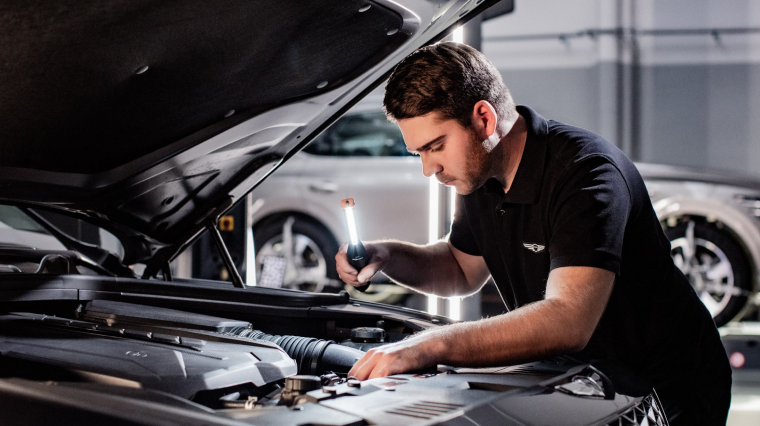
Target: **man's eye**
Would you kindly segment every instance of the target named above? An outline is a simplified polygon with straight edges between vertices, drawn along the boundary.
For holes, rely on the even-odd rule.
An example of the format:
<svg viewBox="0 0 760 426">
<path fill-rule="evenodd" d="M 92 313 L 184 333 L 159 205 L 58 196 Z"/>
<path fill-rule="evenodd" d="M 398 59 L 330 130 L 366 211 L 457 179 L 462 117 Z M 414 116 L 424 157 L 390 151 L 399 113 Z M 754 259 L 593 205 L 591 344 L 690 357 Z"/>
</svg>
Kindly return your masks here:
<svg viewBox="0 0 760 426">
<path fill-rule="evenodd" d="M 431 149 L 431 152 L 439 152 L 443 150 L 445 145 L 446 144 L 441 144 L 437 145 Z"/>
</svg>

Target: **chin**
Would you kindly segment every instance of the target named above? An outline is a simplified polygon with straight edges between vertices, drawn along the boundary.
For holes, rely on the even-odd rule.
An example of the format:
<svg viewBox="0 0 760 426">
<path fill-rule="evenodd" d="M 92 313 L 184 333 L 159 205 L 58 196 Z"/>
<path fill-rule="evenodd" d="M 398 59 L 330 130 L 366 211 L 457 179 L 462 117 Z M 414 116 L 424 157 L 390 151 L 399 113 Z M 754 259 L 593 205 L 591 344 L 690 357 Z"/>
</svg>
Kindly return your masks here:
<svg viewBox="0 0 760 426">
<path fill-rule="evenodd" d="M 454 185 L 455 192 L 459 195 L 468 195 L 475 191 L 478 188 L 476 188 L 469 184 L 460 184 L 458 183 Z"/>
</svg>

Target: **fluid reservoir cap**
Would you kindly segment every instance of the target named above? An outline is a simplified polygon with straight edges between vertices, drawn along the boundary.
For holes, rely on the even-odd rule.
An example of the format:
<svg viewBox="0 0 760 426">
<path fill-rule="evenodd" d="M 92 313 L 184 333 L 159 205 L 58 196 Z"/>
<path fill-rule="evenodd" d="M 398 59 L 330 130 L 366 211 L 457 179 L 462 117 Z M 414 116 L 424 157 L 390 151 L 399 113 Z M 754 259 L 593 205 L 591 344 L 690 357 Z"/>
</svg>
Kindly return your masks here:
<svg viewBox="0 0 760 426">
<path fill-rule="evenodd" d="M 321 388 L 322 386 L 321 380 L 318 376 L 304 375 L 296 375 L 285 378 L 285 391 L 304 393 Z"/>
<path fill-rule="evenodd" d="M 372 327 L 359 327 L 351 330 L 351 338 L 352 342 L 359 343 L 377 343 L 384 342 L 386 334 L 382 328 Z"/>
</svg>

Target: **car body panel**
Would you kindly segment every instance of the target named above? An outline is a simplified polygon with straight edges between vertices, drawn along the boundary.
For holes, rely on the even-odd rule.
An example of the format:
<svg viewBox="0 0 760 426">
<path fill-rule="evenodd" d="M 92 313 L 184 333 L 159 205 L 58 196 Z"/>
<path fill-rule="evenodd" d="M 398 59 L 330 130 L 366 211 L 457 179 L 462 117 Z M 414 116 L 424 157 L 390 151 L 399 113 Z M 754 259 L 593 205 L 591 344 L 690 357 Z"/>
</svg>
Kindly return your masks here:
<svg viewBox="0 0 760 426">
<path fill-rule="evenodd" d="M 254 194 L 254 206 L 261 200 L 261 207 L 254 210 L 254 224 L 271 216 L 296 212 L 312 217 L 327 228 L 339 242 L 347 241 L 348 236 L 344 216 L 340 207 L 340 200 L 353 197 L 358 205 L 356 210 L 358 231 L 363 240 L 401 239 L 419 244 L 427 244 L 428 198 L 429 180 L 421 175 L 421 163 L 418 157 L 387 157 L 383 158 L 351 157 L 337 164 L 328 158 L 299 152 L 283 169 L 299 169 L 300 176 L 294 180 L 290 174 L 280 176 L 279 171 L 258 187 Z"/>
<path fill-rule="evenodd" d="M 739 320 L 756 309 L 760 278 L 760 219 L 757 200 L 760 200 L 760 180 L 753 176 L 712 170 L 701 173 L 697 170 L 678 167 L 656 166 L 657 172 L 652 172 L 651 165 L 638 165 L 649 189 L 655 211 L 662 222 L 672 217 L 694 216 L 706 218 L 710 222 L 718 222 L 727 227 L 744 249 L 752 268 L 752 291 L 750 301 L 735 319 Z"/>
</svg>

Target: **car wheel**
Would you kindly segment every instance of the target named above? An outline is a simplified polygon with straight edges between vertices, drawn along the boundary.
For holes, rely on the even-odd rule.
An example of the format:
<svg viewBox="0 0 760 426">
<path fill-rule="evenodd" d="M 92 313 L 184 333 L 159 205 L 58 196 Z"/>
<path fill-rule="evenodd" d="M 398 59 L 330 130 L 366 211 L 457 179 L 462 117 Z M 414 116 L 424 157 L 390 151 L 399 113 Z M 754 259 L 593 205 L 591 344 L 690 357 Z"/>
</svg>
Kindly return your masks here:
<svg viewBox="0 0 760 426">
<path fill-rule="evenodd" d="M 741 247 L 731 234 L 719 224 L 686 217 L 673 226 L 665 228 L 665 233 L 671 242 L 671 255 L 675 263 L 687 277 L 698 295 L 712 315 L 718 328 L 730 321 L 745 307 L 752 290 L 752 278 L 750 265 Z"/>
<path fill-rule="evenodd" d="M 364 294 L 353 287 L 342 282 L 339 278 L 336 270 L 334 256 L 340 247 L 330 232 L 316 222 L 297 216 L 288 216 L 263 221 L 254 227 L 254 236 L 257 270 L 257 279 L 260 284 L 264 262 L 267 257 L 285 258 L 285 269 L 282 275 L 282 281 L 275 286 L 314 292 L 325 292 L 336 293 L 342 290 L 348 291 L 351 297 L 366 301 L 393 304 L 403 302 L 410 293 L 402 287 L 388 283 L 374 283 Z M 286 235 L 290 235 L 290 258 L 288 258 L 288 239 Z"/>
<path fill-rule="evenodd" d="M 260 284 L 264 262 L 267 257 L 274 257 L 285 259 L 285 268 L 282 274 L 282 287 L 315 292 L 338 292 L 343 289 L 343 283 L 338 280 L 334 256 L 339 247 L 336 241 L 326 229 L 310 220 L 294 215 L 265 221 L 255 226 L 253 231 L 254 236 L 257 270 L 257 278 Z"/>
</svg>

